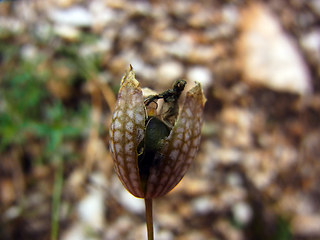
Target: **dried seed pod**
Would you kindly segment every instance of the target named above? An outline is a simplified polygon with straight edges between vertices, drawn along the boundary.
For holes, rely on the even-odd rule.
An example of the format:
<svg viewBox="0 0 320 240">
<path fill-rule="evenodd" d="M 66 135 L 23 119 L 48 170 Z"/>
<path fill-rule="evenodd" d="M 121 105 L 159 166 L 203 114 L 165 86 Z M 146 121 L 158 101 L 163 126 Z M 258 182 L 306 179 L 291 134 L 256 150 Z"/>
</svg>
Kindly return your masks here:
<svg viewBox="0 0 320 240">
<path fill-rule="evenodd" d="M 202 114 L 205 102 L 206 101 L 199 83 L 189 91 L 188 91 L 182 108 L 177 119 L 178 107 L 178 99 L 185 84 L 185 80 L 180 80 L 176 82 L 173 88 L 158 95 L 149 96 L 144 100 L 141 89 L 132 68 L 123 77 L 110 129 L 110 148 L 114 159 L 116 172 L 121 181 L 127 190 L 136 197 L 149 199 L 163 196 L 175 187 L 183 177 L 195 156 L 199 147 L 202 122 Z M 148 117 L 146 106 L 160 98 L 163 98 L 166 105 L 159 116 L 154 116 L 154 111 Z"/>
<path fill-rule="evenodd" d="M 135 196 L 140 198 L 145 197 L 141 187 L 141 183 L 138 166 L 138 154 L 137 150 L 139 143 L 144 139 L 145 125 L 145 118 L 146 120 L 145 112 L 144 101 L 138 81 L 135 79 L 135 75 L 132 68 L 122 79 L 117 101 L 114 112 L 110 129 L 110 149 L 112 153 L 115 165 L 115 169 L 118 176 L 122 183 L 129 192 Z"/>
</svg>

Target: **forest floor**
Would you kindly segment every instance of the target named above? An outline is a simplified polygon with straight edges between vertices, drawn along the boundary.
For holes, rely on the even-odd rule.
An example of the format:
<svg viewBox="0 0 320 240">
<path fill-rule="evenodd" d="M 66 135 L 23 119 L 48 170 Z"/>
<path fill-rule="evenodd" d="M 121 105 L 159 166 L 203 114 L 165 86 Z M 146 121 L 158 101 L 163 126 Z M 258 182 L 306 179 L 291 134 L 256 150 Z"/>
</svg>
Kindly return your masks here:
<svg viewBox="0 0 320 240">
<path fill-rule="evenodd" d="M 132 196 L 123 188 L 113 169 L 113 161 L 108 148 L 108 132 L 121 78 L 131 63 L 142 86 L 161 92 L 169 88 L 177 78 L 185 78 L 190 87 L 195 80 L 202 84 L 207 100 L 204 112 L 204 122 L 199 153 L 179 185 L 167 195 L 154 201 L 155 239 L 200 240 L 216 239 L 223 240 L 320 240 L 320 3 L 316 0 L 225 1 L 211 0 L 144 1 L 80 0 L 23 0 L 0 2 L 0 239 L 67 239 L 146 239 L 146 232 L 143 201 Z"/>
</svg>

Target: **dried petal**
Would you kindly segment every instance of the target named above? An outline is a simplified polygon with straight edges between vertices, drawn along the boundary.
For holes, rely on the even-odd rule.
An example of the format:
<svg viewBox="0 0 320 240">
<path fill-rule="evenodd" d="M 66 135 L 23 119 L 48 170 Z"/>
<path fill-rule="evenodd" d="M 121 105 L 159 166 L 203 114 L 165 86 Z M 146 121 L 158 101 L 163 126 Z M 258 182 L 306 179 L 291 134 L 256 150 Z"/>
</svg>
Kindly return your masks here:
<svg viewBox="0 0 320 240">
<path fill-rule="evenodd" d="M 146 119 L 145 112 L 144 101 L 139 83 L 135 78 L 135 75 L 131 67 L 129 72 L 122 79 L 117 101 L 110 128 L 110 148 L 114 159 L 116 172 L 122 183 L 129 192 L 135 196 L 140 198 L 145 197 L 141 187 L 138 165 L 138 155 L 137 150 L 139 143 L 144 139 L 145 117 Z"/>
<path fill-rule="evenodd" d="M 188 92 L 184 104 L 177 121 L 168 137 L 164 141 L 162 149 L 155 155 L 155 165 L 151 167 L 146 189 L 146 198 L 153 198 L 163 196 L 175 187 L 183 177 L 190 165 L 198 150 L 200 142 L 202 121 L 202 114 L 204 106 L 206 100 L 199 83 Z"/>
</svg>

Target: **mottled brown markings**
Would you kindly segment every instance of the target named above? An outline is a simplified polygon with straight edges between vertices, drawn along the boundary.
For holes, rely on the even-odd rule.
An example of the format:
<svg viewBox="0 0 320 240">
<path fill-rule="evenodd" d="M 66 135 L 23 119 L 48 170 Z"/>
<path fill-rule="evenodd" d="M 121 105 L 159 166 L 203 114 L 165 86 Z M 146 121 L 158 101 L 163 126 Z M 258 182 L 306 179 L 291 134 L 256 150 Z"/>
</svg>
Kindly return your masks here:
<svg viewBox="0 0 320 240">
<path fill-rule="evenodd" d="M 202 97 L 200 98 L 200 93 L 195 93 L 199 95 L 195 97 L 191 97 L 191 94 L 187 95 L 183 109 L 181 112 L 178 120 L 170 134 L 164 143 L 164 146 L 161 152 L 164 156 L 163 160 L 157 168 L 152 168 L 150 171 L 150 177 L 152 180 L 147 186 L 146 196 L 158 197 L 166 193 L 176 186 L 179 181 L 181 180 L 188 168 L 198 149 L 198 145 L 200 140 L 200 128 L 202 121 L 201 114 L 202 116 L 202 108 L 198 106 L 204 103 Z M 189 149 L 183 151 L 183 146 L 185 146 Z M 167 165 L 171 167 L 169 169 L 164 167 Z M 158 182 L 158 185 L 155 189 L 154 185 Z"/>
<path fill-rule="evenodd" d="M 110 135 L 112 139 L 111 144 L 111 150 L 113 153 L 116 165 L 115 169 L 122 182 L 130 192 L 139 197 L 143 197 L 143 194 L 140 188 L 140 182 L 136 160 L 137 156 L 136 150 L 137 146 L 136 140 L 143 137 L 143 125 L 140 123 L 143 122 L 143 102 L 142 93 L 133 89 L 128 86 L 122 86 L 122 89 L 119 94 L 116 110 L 115 110 L 111 127 L 112 132 Z M 139 116 L 137 121 L 134 114 L 135 110 Z"/>
</svg>

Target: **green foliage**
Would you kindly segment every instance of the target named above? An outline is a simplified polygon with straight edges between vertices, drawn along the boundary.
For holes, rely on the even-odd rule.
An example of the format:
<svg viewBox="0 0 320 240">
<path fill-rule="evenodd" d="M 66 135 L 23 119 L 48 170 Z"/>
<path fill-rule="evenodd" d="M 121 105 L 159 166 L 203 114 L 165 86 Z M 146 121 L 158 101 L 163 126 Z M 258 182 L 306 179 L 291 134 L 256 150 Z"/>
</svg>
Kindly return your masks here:
<svg viewBox="0 0 320 240">
<path fill-rule="evenodd" d="M 66 105 L 62 100 L 52 94 L 48 88 L 49 77 L 55 73 L 48 67 L 38 67 L 43 63 L 44 59 L 40 57 L 32 61 L 21 58 L 18 51 L 19 47 L 0 43 L 0 60 L 2 64 L 0 69 L 3 74 L 1 75 L 0 86 L 0 153 L 5 151 L 9 148 L 18 146 L 24 148 L 33 142 L 37 142 L 43 146 L 40 154 L 37 158 L 47 161 L 54 159 L 54 155 L 60 155 L 66 152 L 65 145 L 67 142 L 82 138 L 88 126 L 89 104 L 79 98 L 73 99 L 74 103 L 70 106 Z M 72 62 L 74 55 L 68 56 L 62 55 L 66 62 Z M 71 84 L 75 83 L 71 80 Z"/>
<path fill-rule="evenodd" d="M 46 93 L 44 90 L 44 85 L 40 76 L 37 76 L 30 71 L 31 67 L 26 63 L 13 70 L 5 72 L 2 78 L 2 85 L 0 91 L 1 100 L 0 119 L 0 135 L 2 136 L 0 145 L 0 149 L 3 150 L 11 144 L 22 144 L 26 139 L 25 131 L 30 123 L 35 122 L 40 118 L 40 111 L 39 104 L 45 100 Z"/>
<path fill-rule="evenodd" d="M 292 239 L 292 235 L 290 227 L 290 223 L 284 218 L 279 216 L 277 220 L 276 231 L 275 238 L 273 239 L 278 240 L 288 240 Z"/>
</svg>

